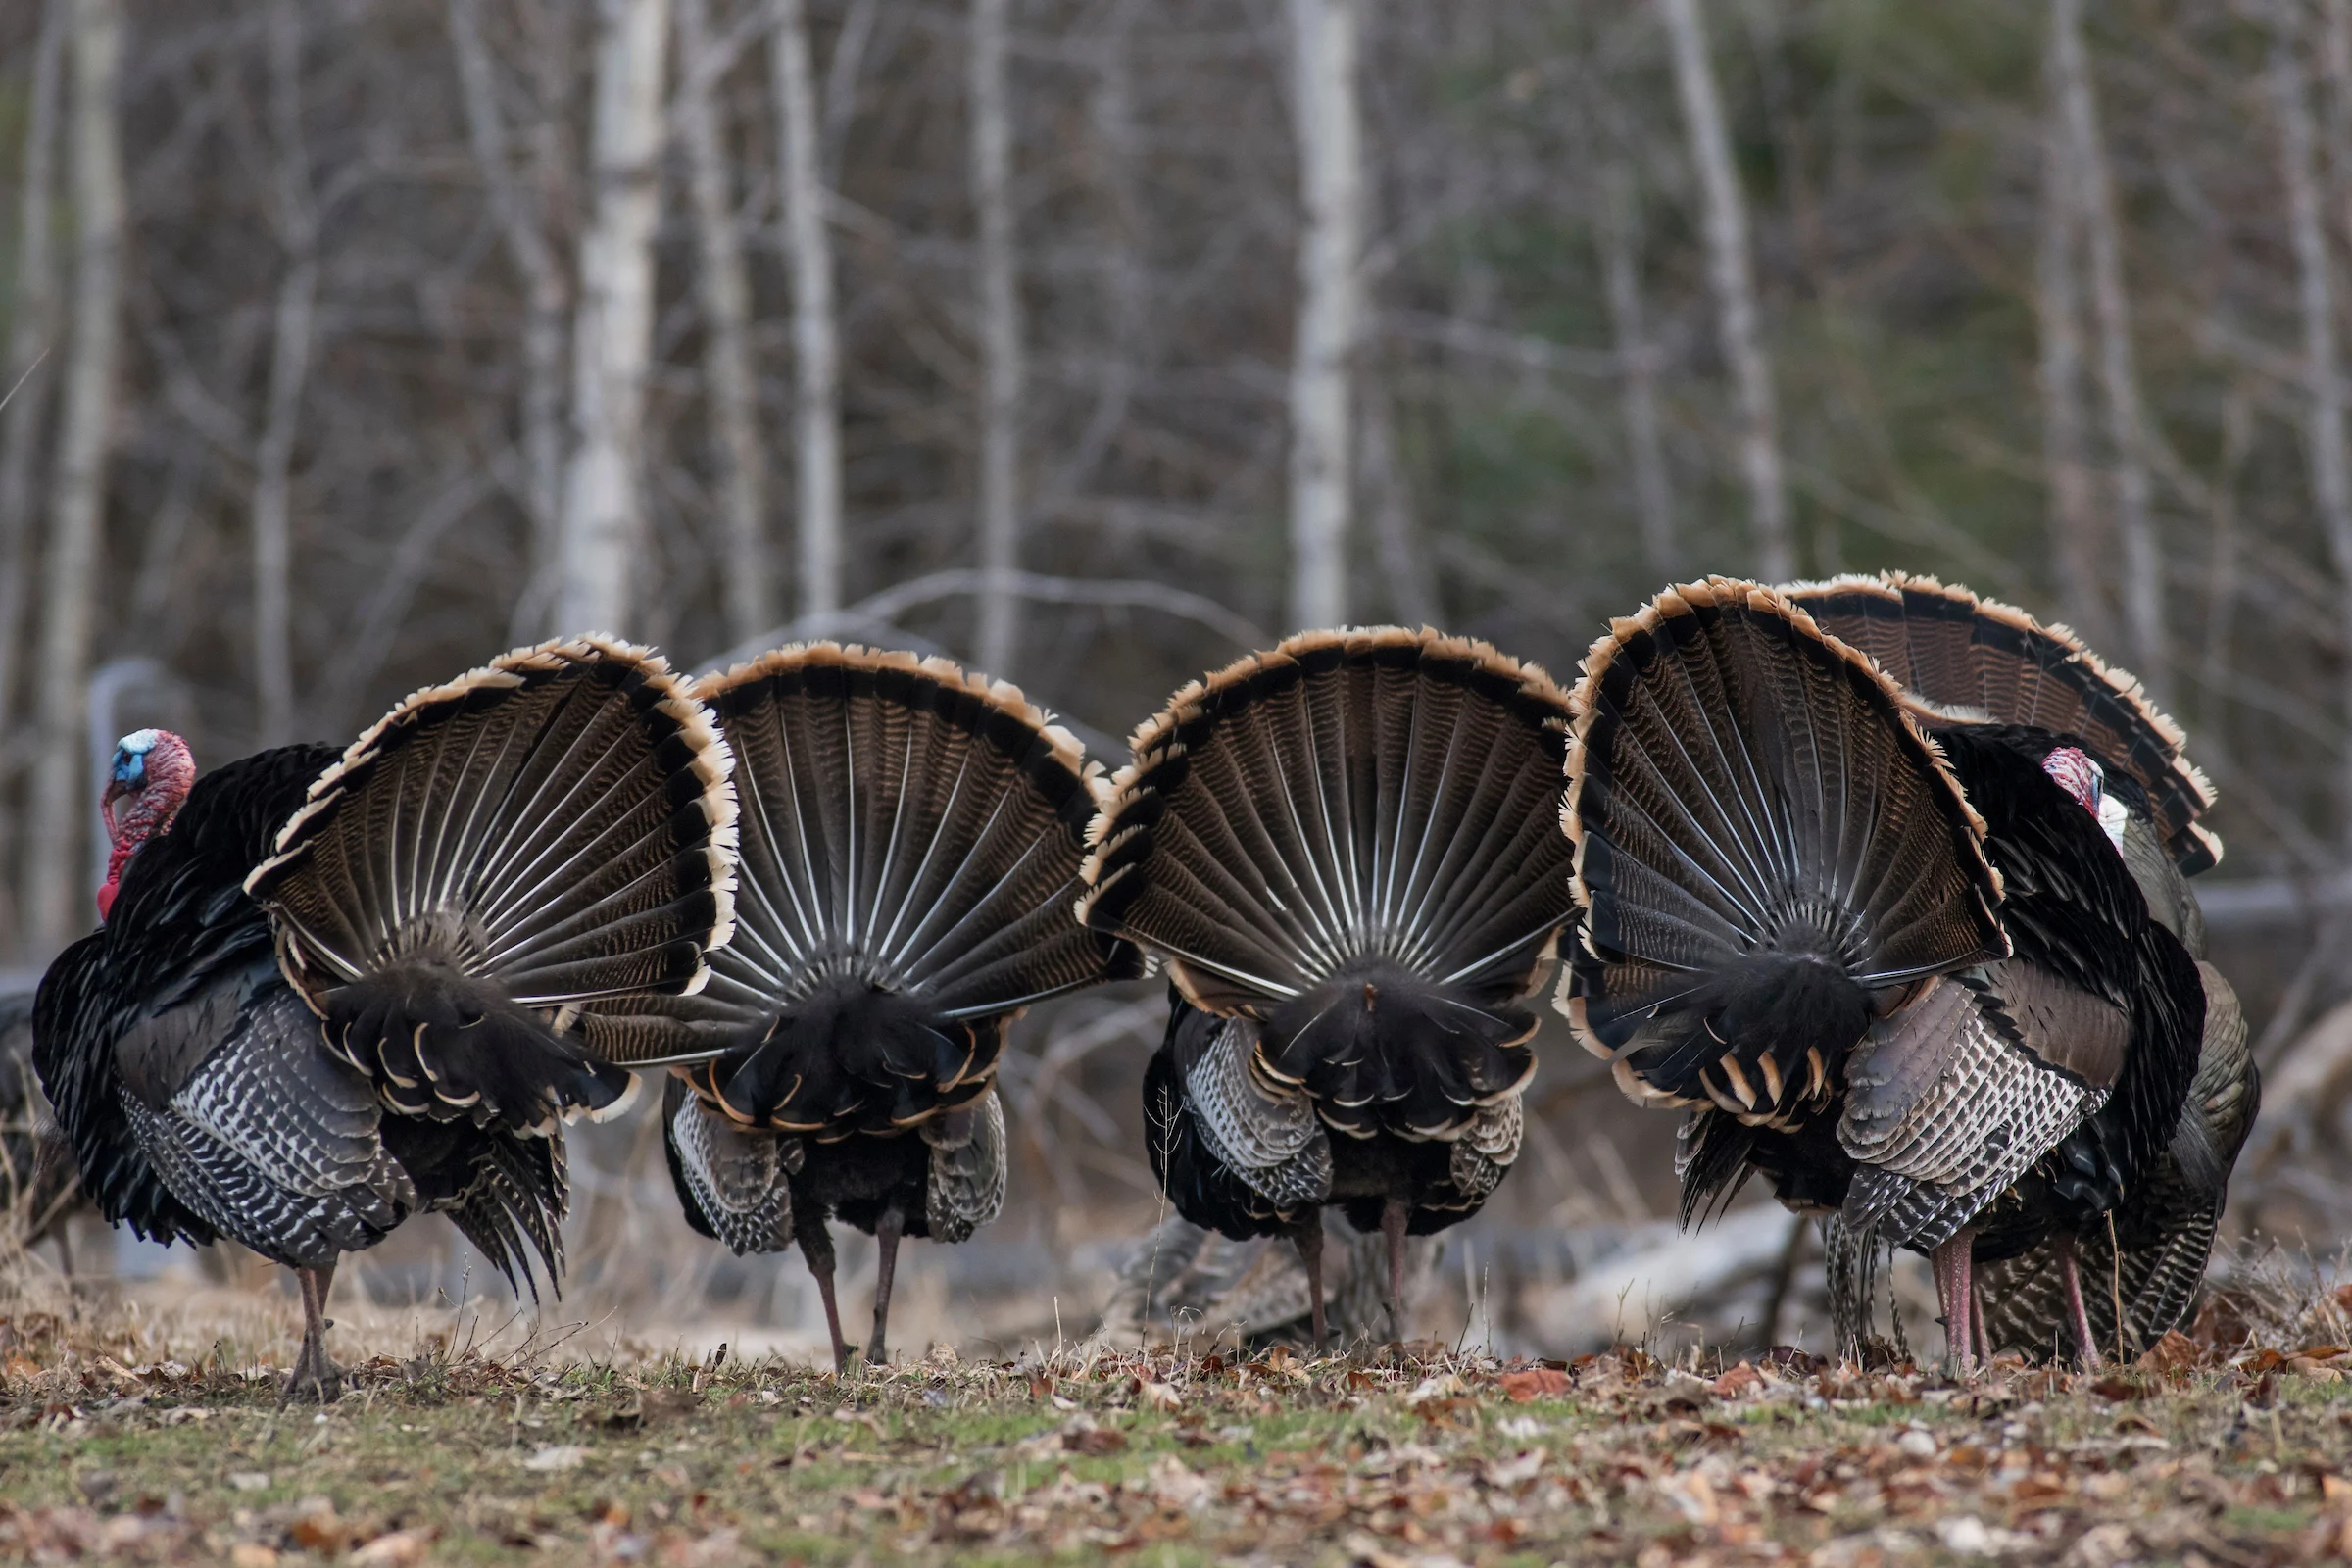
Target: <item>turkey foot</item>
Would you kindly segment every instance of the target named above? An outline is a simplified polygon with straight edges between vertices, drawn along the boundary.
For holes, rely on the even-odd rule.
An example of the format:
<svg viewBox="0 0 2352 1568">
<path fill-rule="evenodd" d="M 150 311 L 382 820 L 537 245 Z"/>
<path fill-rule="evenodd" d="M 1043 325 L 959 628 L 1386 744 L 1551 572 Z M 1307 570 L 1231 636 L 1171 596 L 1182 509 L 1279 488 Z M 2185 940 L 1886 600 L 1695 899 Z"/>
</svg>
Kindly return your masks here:
<svg viewBox="0 0 2352 1568">
<path fill-rule="evenodd" d="M 880 1366 L 888 1363 L 886 1329 L 895 1273 L 896 1256 L 903 1232 L 904 1218 L 895 1206 L 885 1210 L 877 1221 L 875 1233 L 878 1248 L 871 1343 L 867 1351 L 868 1364 Z"/>
<path fill-rule="evenodd" d="M 1384 1302 L 1388 1315 L 1390 1336 L 1393 1341 L 1402 1342 L 1405 1331 L 1405 1307 L 1403 1282 L 1405 1239 L 1410 1210 L 1406 1200 L 1391 1196 L 1384 1202 L 1381 1218 L 1381 1229 L 1386 1245 L 1387 1276 Z"/>
<path fill-rule="evenodd" d="M 1323 1252 L 1324 1233 L 1320 1208 L 1308 1208 L 1303 1218 L 1294 1223 L 1290 1234 L 1304 1266 L 1309 1294 L 1312 1355 L 1320 1357 L 1326 1348 L 1327 1325 L 1323 1279 Z"/>
<path fill-rule="evenodd" d="M 325 1299 L 330 1289 L 335 1266 L 331 1261 L 322 1268 L 303 1268 L 296 1271 L 305 1312 L 305 1335 L 291 1374 L 281 1389 L 281 1404 L 294 1399 L 314 1399 L 320 1404 L 334 1402 L 341 1396 L 340 1370 L 328 1356 L 323 1343 L 325 1331 L 334 1325 L 324 1314 Z"/>
</svg>

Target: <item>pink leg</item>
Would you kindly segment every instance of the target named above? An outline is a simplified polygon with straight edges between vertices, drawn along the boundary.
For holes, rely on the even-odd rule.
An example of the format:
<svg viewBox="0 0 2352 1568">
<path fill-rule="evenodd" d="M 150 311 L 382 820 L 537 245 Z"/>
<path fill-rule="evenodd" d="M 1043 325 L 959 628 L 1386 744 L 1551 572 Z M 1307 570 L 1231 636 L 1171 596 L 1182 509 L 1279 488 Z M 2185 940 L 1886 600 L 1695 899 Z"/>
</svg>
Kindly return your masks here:
<svg viewBox="0 0 2352 1568">
<path fill-rule="evenodd" d="M 1932 1250 L 1931 1259 L 1947 1335 L 1947 1362 L 1954 1376 L 1966 1376 L 1973 1370 L 1972 1338 L 1972 1232 L 1965 1231 Z"/>
<path fill-rule="evenodd" d="M 2058 1252 L 2060 1271 L 2075 1335 L 2085 1365 L 2093 1371 L 2102 1365 L 2082 1289 L 2074 1244 L 2072 1238 L 2063 1238 L 2059 1244 Z"/>
</svg>

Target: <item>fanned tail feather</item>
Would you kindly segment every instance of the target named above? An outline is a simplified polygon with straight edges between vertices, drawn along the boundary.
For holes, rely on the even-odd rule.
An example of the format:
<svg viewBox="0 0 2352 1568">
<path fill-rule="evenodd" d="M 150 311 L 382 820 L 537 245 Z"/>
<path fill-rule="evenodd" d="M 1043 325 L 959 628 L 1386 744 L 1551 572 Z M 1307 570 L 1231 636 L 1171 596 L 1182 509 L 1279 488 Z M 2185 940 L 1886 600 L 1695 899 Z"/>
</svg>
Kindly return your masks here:
<svg viewBox="0 0 2352 1568">
<path fill-rule="evenodd" d="M 2099 660 L 2069 627 L 2041 624 L 2024 611 L 1930 577 L 1892 572 L 1791 585 L 1781 590 L 1827 633 L 1869 655 L 1894 682 L 1946 713 L 1922 712 L 1926 724 L 1979 721 L 2031 727 L 2082 741 L 2144 789 L 2160 832 L 2180 868 L 2192 875 L 2219 862 L 2222 841 L 2197 821 L 2215 803 L 2213 786 L 2185 756 L 2186 738 L 2180 727 L 2154 706 L 2133 676 Z"/>
<path fill-rule="evenodd" d="M 667 1032 L 661 1059 L 689 1062 L 697 1089 L 738 1122 L 831 1140 L 855 1131 L 892 1132 L 973 1101 L 992 1081 L 1008 1016 L 1042 999 L 1142 970 L 1137 950 L 1070 919 L 1098 776 L 1073 738 L 1008 685 L 970 675 L 943 660 L 819 642 L 783 649 L 698 684 L 735 748 L 742 815 L 736 940 L 712 958 L 712 982 L 699 995 L 634 1004 L 637 1025 Z"/>
<path fill-rule="evenodd" d="M 454 682 L 415 694 L 354 743 L 316 783 L 245 888 L 273 914 L 285 975 L 324 1018 L 329 1043 L 404 1112 L 541 1126 L 558 1110 L 607 1108 L 625 1090 L 627 1074 L 598 1063 L 568 1030 L 582 1008 L 697 989 L 732 928 L 735 820 L 730 756 L 709 713 L 651 652 L 592 636 L 514 652 Z M 594 1041 L 595 1055 L 626 1062 L 640 1052 L 625 1023 L 612 1023 Z"/>
<path fill-rule="evenodd" d="M 1563 826 L 1575 853 L 1575 895 L 1583 915 L 1560 1004 L 1589 1049 L 1616 1063 L 1621 1088 L 1644 1102 L 1713 1105 L 1741 1120 L 1775 1127 L 1802 1121 L 1836 1093 L 1844 1055 L 1872 1022 L 1926 977 L 2006 956 L 2008 943 L 1994 915 L 2002 888 L 1984 851 L 1984 826 L 1892 681 L 1774 590 L 1713 577 L 1665 592 L 1593 645 L 1578 689 Z"/>
<path fill-rule="evenodd" d="M 1169 708 L 1140 728 L 1092 834 L 1080 918 L 1166 955 L 1171 979 L 1192 1005 L 1263 1024 L 1255 1066 L 1273 1081 L 1306 1088 L 1327 1123 L 1360 1137 L 1381 1128 L 1410 1138 L 1459 1138 L 1479 1109 L 1519 1091 L 1533 1067 L 1534 1017 L 1516 1004 L 1542 977 L 1569 912 L 1567 848 L 1550 829 L 1564 755 L 1567 698 L 1544 673 L 1476 641 L 1394 628 L 1304 633 L 1178 691 Z"/>
</svg>

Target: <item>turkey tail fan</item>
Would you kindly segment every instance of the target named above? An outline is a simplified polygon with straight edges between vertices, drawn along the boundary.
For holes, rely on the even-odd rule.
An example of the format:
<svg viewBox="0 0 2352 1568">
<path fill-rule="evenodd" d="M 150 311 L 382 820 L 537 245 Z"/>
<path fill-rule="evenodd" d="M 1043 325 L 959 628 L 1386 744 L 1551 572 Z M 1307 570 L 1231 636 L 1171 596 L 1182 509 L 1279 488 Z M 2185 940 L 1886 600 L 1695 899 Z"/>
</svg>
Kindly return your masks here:
<svg viewBox="0 0 2352 1568">
<path fill-rule="evenodd" d="M 2180 869 L 2191 876 L 2220 862 L 2222 841 L 2197 821 L 2216 801 L 2213 786 L 2185 757 L 2186 734 L 2151 703 L 2135 678 L 2098 659 L 2069 627 L 2042 624 L 2022 610 L 1927 577 L 1891 572 L 1791 585 L 1781 590 L 1827 633 L 1868 654 L 1894 682 L 1945 712 L 1921 714 L 1929 726 L 1977 718 L 2078 738 L 2145 790 L 2160 833 Z"/>
<path fill-rule="evenodd" d="M 1070 917 L 1101 768 L 1087 762 L 1076 740 L 1012 687 L 968 674 L 944 660 L 817 642 L 780 650 L 698 684 L 734 746 L 743 811 L 736 940 L 712 959 L 712 982 L 699 997 L 633 1004 L 632 1012 L 665 1014 L 671 1060 L 725 1056 L 699 1072 L 697 1082 L 740 1120 L 827 1137 L 908 1124 L 980 1093 L 995 1070 L 1005 1016 L 1037 1001 L 1142 970 L 1141 956 L 1129 944 L 1084 929 Z"/>
<path fill-rule="evenodd" d="M 1515 1004 L 1534 988 L 1570 914 L 1567 849 L 1550 829 L 1564 760 L 1567 697 L 1545 674 L 1476 641 L 1396 627 L 1303 633 L 1179 691 L 1167 710 L 1142 726 L 1093 834 L 1080 918 L 1167 955 L 1170 977 L 1193 1005 L 1266 1023 L 1255 1065 L 1276 1084 L 1305 1085 L 1334 1126 L 1366 1135 L 1375 1119 L 1406 1137 L 1454 1136 L 1468 1107 L 1515 1092 L 1533 1069 L 1534 1015 Z"/>
<path fill-rule="evenodd" d="M 1861 1039 L 1874 1014 L 1930 976 L 2007 956 L 2009 945 L 1994 914 L 2002 886 L 1984 850 L 1984 827 L 1935 745 L 1909 716 L 1903 695 L 1866 657 L 1823 632 L 1804 612 L 1771 589 L 1720 577 L 1668 590 L 1594 644 L 1576 693 L 1563 828 L 1574 849 L 1580 930 L 1560 1003 L 1587 1048 L 1614 1063 L 1621 1088 L 1645 1103 L 1713 1104 L 1742 1121 L 1777 1127 L 1802 1122 L 1836 1091 L 1844 1050 Z"/>
<path fill-rule="evenodd" d="M 273 914 L 284 974 L 325 1021 L 330 1046 L 373 1081 L 392 1108 L 413 1114 L 543 1126 L 557 1110 L 611 1108 L 626 1090 L 626 1063 L 647 1044 L 616 1023 L 588 1045 L 571 1029 L 581 1009 L 646 994 L 692 993 L 708 980 L 707 955 L 725 945 L 732 928 L 736 811 L 729 752 L 710 713 L 651 651 L 586 636 L 513 652 L 451 683 L 416 692 L 360 738 L 320 776 L 245 888 Z"/>
</svg>

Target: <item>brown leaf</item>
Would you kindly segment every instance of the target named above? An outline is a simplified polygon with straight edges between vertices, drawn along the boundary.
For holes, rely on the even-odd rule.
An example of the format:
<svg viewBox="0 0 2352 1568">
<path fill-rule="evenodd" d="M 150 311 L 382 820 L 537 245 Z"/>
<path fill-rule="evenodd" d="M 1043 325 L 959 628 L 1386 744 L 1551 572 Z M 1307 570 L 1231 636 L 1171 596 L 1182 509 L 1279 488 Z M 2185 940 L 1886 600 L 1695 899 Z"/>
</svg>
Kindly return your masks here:
<svg viewBox="0 0 2352 1568">
<path fill-rule="evenodd" d="M 1761 1390 L 1765 1383 L 1763 1376 L 1749 1361 L 1744 1359 L 1713 1381 L 1711 1387 L 1714 1394 L 1720 1398 L 1735 1398 L 1751 1390 Z"/>
<path fill-rule="evenodd" d="M 2107 1376 L 2092 1383 L 2091 1392 L 2100 1397 L 2115 1401 L 2127 1401 L 2146 1398 L 2151 1391 L 2140 1381 L 2120 1376 Z"/>
<path fill-rule="evenodd" d="M 2200 1348 L 2195 1342 L 2178 1330 L 2171 1330 L 2139 1358 L 2142 1367 L 2171 1377 L 2192 1369 L 2201 1357 Z"/>
<path fill-rule="evenodd" d="M 387 1532 L 359 1546 L 347 1560 L 352 1568 L 411 1568 L 424 1559 L 435 1533 L 431 1528 L 425 1527 Z"/>
<path fill-rule="evenodd" d="M 1098 1455 L 1120 1451 L 1128 1446 L 1127 1437 L 1121 1432 L 1107 1427 L 1066 1431 L 1062 1436 L 1063 1446 L 1067 1450 L 1084 1454 Z"/>
<path fill-rule="evenodd" d="M 1540 1366 L 1529 1370 L 1502 1374 L 1498 1382 L 1504 1394 L 1511 1401 L 1523 1403 L 1542 1397 L 1558 1397 L 1568 1394 L 1573 1386 L 1567 1373 L 1545 1366 Z"/>
</svg>

